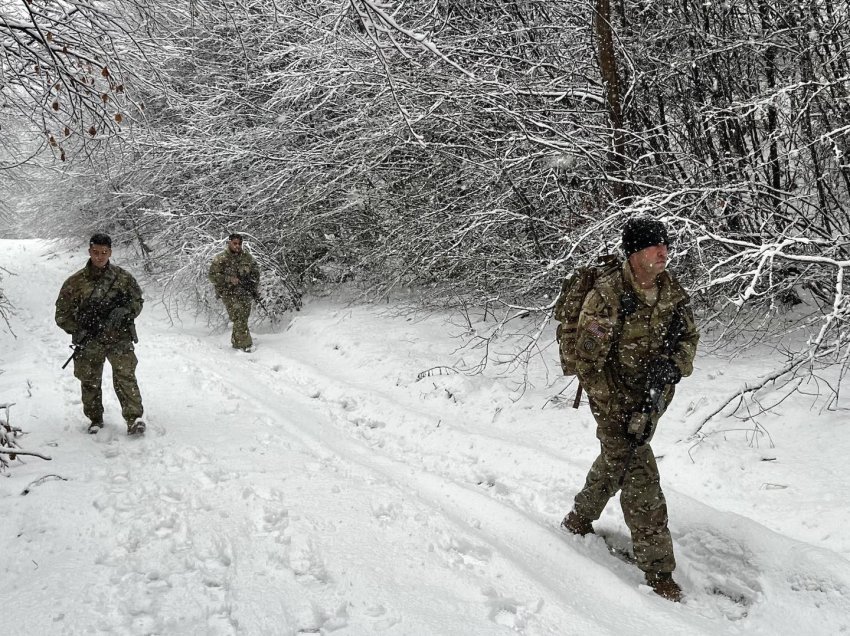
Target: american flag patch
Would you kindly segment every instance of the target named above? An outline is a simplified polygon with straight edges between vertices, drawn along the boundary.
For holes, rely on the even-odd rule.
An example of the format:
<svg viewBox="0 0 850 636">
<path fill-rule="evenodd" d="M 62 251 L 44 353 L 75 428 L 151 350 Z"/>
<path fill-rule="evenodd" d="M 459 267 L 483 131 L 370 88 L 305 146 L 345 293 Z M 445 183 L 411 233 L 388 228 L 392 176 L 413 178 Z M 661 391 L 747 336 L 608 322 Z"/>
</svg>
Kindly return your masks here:
<svg viewBox="0 0 850 636">
<path fill-rule="evenodd" d="M 585 328 L 588 333 L 599 339 L 604 339 L 606 335 L 606 331 L 598 322 L 594 321 L 588 324 Z"/>
</svg>

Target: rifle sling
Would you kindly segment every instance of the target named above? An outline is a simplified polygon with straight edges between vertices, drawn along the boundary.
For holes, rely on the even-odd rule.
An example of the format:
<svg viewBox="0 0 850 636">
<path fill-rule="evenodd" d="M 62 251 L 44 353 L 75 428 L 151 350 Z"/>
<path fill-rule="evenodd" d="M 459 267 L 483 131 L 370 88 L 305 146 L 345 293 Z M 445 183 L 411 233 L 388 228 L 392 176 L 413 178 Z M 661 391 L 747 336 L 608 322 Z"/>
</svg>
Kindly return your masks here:
<svg viewBox="0 0 850 636">
<path fill-rule="evenodd" d="M 579 409 L 582 392 L 582 386 L 579 382 L 576 392 L 574 400 L 572 407 L 575 409 Z"/>
</svg>

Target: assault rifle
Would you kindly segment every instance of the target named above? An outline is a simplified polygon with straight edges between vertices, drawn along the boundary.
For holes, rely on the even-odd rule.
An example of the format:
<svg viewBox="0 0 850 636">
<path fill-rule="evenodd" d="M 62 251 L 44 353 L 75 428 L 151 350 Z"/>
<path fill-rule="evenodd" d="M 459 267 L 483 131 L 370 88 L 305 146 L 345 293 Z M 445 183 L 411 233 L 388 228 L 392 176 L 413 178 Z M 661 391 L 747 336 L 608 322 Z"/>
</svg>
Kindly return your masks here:
<svg viewBox="0 0 850 636">
<path fill-rule="evenodd" d="M 96 335 L 98 334 L 92 331 L 82 331 L 78 342 L 71 344 L 73 351 L 70 357 L 64 363 L 61 368 L 65 369 L 71 361 L 77 359 L 77 358 L 88 344 Z"/>
<path fill-rule="evenodd" d="M 118 322 L 113 320 L 113 311 L 126 306 L 127 299 L 125 294 L 120 293 L 108 302 L 100 301 L 92 301 L 81 309 L 78 321 L 84 327 L 74 337 L 74 341 L 71 346 L 73 350 L 72 354 L 60 368 L 65 369 L 71 361 L 77 359 L 88 344 L 105 330 L 112 330 L 122 328 L 126 320 L 127 313 L 120 314 Z M 134 324 L 130 323 L 129 327 L 133 343 L 138 341 Z"/>
<path fill-rule="evenodd" d="M 248 293 L 267 317 L 273 322 L 276 322 L 276 317 L 270 312 L 259 293 L 257 286 L 257 281 L 251 278 L 240 279 L 238 286 Z"/>
<path fill-rule="evenodd" d="M 651 424 L 652 418 L 658 414 L 664 406 L 663 397 L 667 384 L 656 384 L 653 378 L 648 376 L 646 384 L 644 400 L 639 411 L 632 413 L 627 424 L 627 436 L 629 440 L 629 452 L 624 463 L 623 471 L 619 483 L 621 489 L 637 448 L 646 442 L 652 431 Z M 685 323 L 677 306 L 666 333 L 663 344 L 662 355 L 671 356 L 685 332 Z"/>
<path fill-rule="evenodd" d="M 255 300 L 257 304 L 263 311 L 266 315 L 273 323 L 277 321 L 277 317 L 271 313 L 264 302 L 262 298 L 256 290 L 252 294 L 253 299 Z"/>
</svg>

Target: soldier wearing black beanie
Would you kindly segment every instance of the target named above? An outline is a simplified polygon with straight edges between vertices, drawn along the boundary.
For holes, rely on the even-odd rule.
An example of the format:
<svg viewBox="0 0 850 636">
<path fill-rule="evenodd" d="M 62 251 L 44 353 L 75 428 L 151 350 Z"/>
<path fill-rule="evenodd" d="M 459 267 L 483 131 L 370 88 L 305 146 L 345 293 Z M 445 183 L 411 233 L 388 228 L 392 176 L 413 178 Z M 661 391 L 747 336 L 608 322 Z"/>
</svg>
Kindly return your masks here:
<svg viewBox="0 0 850 636">
<path fill-rule="evenodd" d="M 636 217 L 628 220 L 623 230 L 622 241 L 622 249 L 627 257 L 648 247 L 663 244 L 669 247 L 670 242 L 666 228 L 662 222 L 644 217 Z"/>
<path fill-rule="evenodd" d="M 670 239 L 662 221 L 646 217 L 634 217 L 625 224 L 622 235 L 622 249 L 628 259 L 617 268 L 610 268 L 599 275 L 584 299 L 575 326 L 575 372 L 589 400 L 592 415 L 596 421 L 600 450 L 588 473 L 583 487 L 575 495 L 573 507 L 560 524 L 565 531 L 582 536 L 594 533 L 593 522 L 599 519 L 609 501 L 620 491 L 620 504 L 631 535 L 636 564 L 644 573 L 645 582 L 662 598 L 680 602 L 684 592 L 673 576 L 676 565 L 666 503 L 655 456 L 650 443 L 661 418 L 673 398 L 680 379 L 691 374 L 699 336 L 686 291 L 666 268 Z"/>
</svg>

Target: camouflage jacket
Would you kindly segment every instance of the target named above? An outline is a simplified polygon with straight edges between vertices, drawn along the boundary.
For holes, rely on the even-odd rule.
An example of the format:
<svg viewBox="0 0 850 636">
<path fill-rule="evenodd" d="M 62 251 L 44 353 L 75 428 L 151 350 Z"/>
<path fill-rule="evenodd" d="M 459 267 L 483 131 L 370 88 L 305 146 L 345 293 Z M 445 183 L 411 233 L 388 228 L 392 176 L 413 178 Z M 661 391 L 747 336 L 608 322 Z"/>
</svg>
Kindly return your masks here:
<svg viewBox="0 0 850 636">
<path fill-rule="evenodd" d="M 55 320 L 57 325 L 66 332 L 73 335 L 76 342 L 84 332 L 94 332 L 96 340 L 106 343 L 135 340 L 133 321 L 141 313 L 143 305 L 142 291 L 133 276 L 123 269 L 108 262 L 103 270 L 98 270 L 89 261 L 84 268 L 74 274 L 65 281 L 56 300 Z M 127 310 L 125 318 L 113 328 L 106 328 L 107 320 L 113 309 L 122 307 Z"/>
<path fill-rule="evenodd" d="M 214 287 L 217 296 L 253 296 L 257 293 L 260 276 L 259 266 L 254 258 L 246 249 L 239 254 L 235 254 L 226 249 L 212 260 L 209 270 L 208 277 Z M 238 279 L 237 284 L 230 281 L 232 277 Z"/>
<path fill-rule="evenodd" d="M 577 375 L 590 400 L 592 410 L 601 426 L 620 432 L 631 414 L 640 409 L 646 396 L 647 367 L 650 361 L 662 354 L 668 329 L 675 312 L 679 312 L 684 324 L 684 332 L 669 356 L 684 377 L 691 374 L 699 336 L 687 294 L 677 281 L 666 271 L 659 276 L 655 303 L 650 303 L 645 294 L 634 281 L 631 268 L 626 260 L 621 270 L 615 270 L 600 278 L 583 303 L 578 325 L 576 345 Z M 634 299 L 635 310 L 627 316 L 623 311 L 622 302 L 627 293 Z M 664 409 L 671 402 L 675 389 L 674 385 L 668 385 L 663 398 Z M 656 425 L 663 410 L 652 419 L 652 427 Z"/>
</svg>

